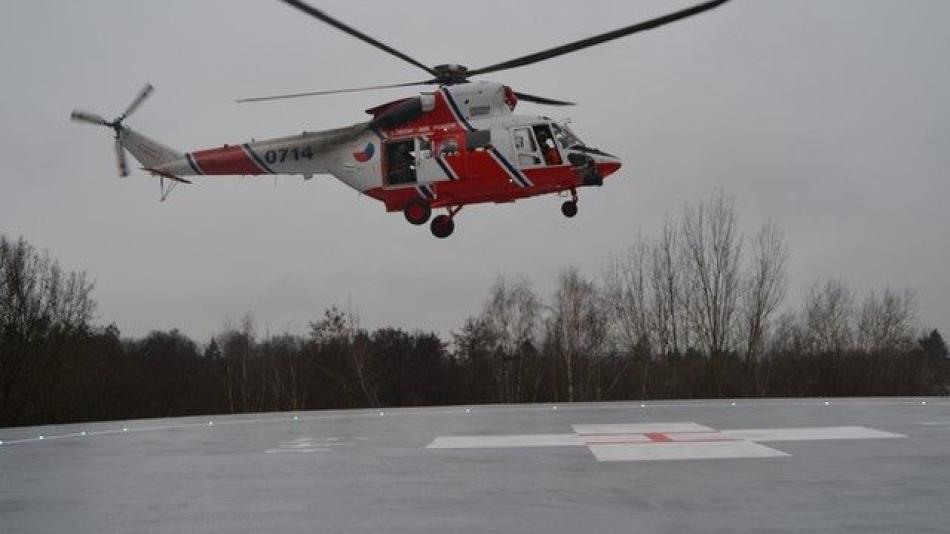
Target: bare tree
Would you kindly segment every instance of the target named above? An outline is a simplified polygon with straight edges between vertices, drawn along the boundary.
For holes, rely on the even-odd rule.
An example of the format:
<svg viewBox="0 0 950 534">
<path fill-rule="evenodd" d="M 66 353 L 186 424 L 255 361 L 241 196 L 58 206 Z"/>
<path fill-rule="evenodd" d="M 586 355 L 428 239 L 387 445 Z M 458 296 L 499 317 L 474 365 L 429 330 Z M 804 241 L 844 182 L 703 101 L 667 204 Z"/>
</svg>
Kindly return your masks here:
<svg viewBox="0 0 950 534">
<path fill-rule="evenodd" d="M 740 266 L 742 243 L 737 228 L 737 216 L 732 202 L 721 194 L 706 203 L 700 204 L 698 208 L 687 206 L 682 224 L 685 286 L 690 304 L 689 312 L 692 324 L 700 341 L 710 357 L 712 382 L 716 395 L 722 395 L 722 361 L 726 353 L 732 346 L 738 300 L 740 292 Z"/>
<path fill-rule="evenodd" d="M 242 411 L 250 411 L 250 394 L 248 381 L 249 373 L 248 364 L 253 357 L 256 346 L 256 338 L 254 324 L 254 318 L 252 313 L 248 312 L 241 318 L 239 335 L 241 342 L 239 342 L 237 354 L 240 362 L 240 390 L 242 402 Z"/>
<path fill-rule="evenodd" d="M 344 312 L 334 306 L 324 312 L 323 317 L 318 321 L 310 323 L 311 337 L 314 343 L 323 347 L 331 346 L 342 355 L 351 367 L 356 376 L 359 387 L 367 403 L 373 407 L 378 407 L 380 403 L 367 352 L 367 343 L 366 336 L 362 335 L 359 316 L 353 312 Z M 319 369 L 328 376 L 332 376 L 337 382 L 344 384 L 345 380 L 337 373 L 318 364 Z"/>
<path fill-rule="evenodd" d="M 599 293 L 593 282 L 581 276 L 576 268 L 570 268 L 559 275 L 558 287 L 552 303 L 552 313 L 548 327 L 551 344 L 563 359 L 567 377 L 568 402 L 577 400 L 578 386 L 583 385 L 585 398 L 591 398 L 591 387 L 598 372 L 598 356 L 606 337 L 606 321 Z M 584 374 L 582 384 L 578 384 L 578 371 L 580 367 Z"/>
<path fill-rule="evenodd" d="M 759 231 L 752 242 L 752 253 L 751 264 L 746 271 L 741 302 L 743 335 L 745 343 L 745 364 L 751 383 L 752 395 L 757 394 L 756 371 L 756 361 L 763 349 L 764 341 L 772 318 L 785 296 L 787 280 L 785 268 L 788 256 L 783 234 L 770 220 Z"/>
<path fill-rule="evenodd" d="M 261 374 L 269 379 L 269 389 L 272 395 L 272 409 L 297 410 L 302 409 L 304 401 L 303 397 L 301 361 L 301 339 L 288 332 L 275 336 L 269 337 L 262 342 L 259 347 L 260 356 L 268 366 L 269 371 Z"/>
<path fill-rule="evenodd" d="M 778 316 L 773 327 L 773 333 L 767 338 L 768 350 L 766 352 L 776 357 L 785 357 L 789 355 L 799 355 L 805 353 L 806 337 L 803 325 L 798 314 L 790 310 L 786 310 Z"/>
<path fill-rule="evenodd" d="M 227 401 L 229 409 L 232 413 L 237 412 L 248 412 L 252 410 L 251 401 L 251 387 L 249 383 L 249 379 L 257 346 L 253 314 L 245 313 L 242 317 L 238 326 L 228 321 L 224 324 L 221 332 L 215 336 L 221 349 Z"/>
<path fill-rule="evenodd" d="M 641 238 L 624 253 L 611 259 L 604 273 L 604 301 L 610 312 L 610 318 L 613 331 L 619 336 L 621 344 L 625 350 L 632 352 L 635 346 L 652 346 L 652 335 L 653 319 L 650 314 L 648 267 L 650 260 L 650 248 L 645 239 Z"/>
<path fill-rule="evenodd" d="M 663 323 L 663 317 L 656 317 L 650 297 L 652 257 L 653 249 L 641 236 L 624 254 L 614 257 L 608 265 L 604 275 L 604 290 L 603 299 L 609 313 L 609 326 L 623 354 L 627 355 L 621 368 L 606 389 L 609 392 L 615 387 L 630 365 L 639 360 L 640 364 L 641 398 L 645 396 L 648 379 L 650 357 L 652 354 L 657 323 Z"/>
<path fill-rule="evenodd" d="M 380 404 L 378 397 L 377 388 L 371 375 L 370 364 L 370 356 L 368 353 L 368 340 L 366 335 L 357 335 L 360 331 L 358 324 L 358 317 L 354 314 L 350 314 L 351 320 L 350 330 L 351 334 L 350 360 L 355 370 L 360 388 L 368 404 L 372 407 L 378 407 Z"/>
<path fill-rule="evenodd" d="M 54 377 L 64 347 L 70 343 L 73 336 L 85 330 L 96 305 L 91 296 L 93 284 L 83 272 L 63 272 L 58 263 L 45 253 L 41 253 L 23 239 L 12 241 L 0 234 L 0 418 L 6 411 L 17 412 L 14 405 L 15 390 L 32 391 L 35 398 L 39 394 L 48 399 L 57 382 Z"/>
<path fill-rule="evenodd" d="M 681 354 L 681 341 L 686 333 L 683 293 L 683 280 L 680 242 L 681 230 L 671 220 L 667 219 L 659 238 L 652 246 L 650 252 L 651 260 L 650 281 L 655 325 L 654 329 L 657 345 L 663 353 Z"/>
<path fill-rule="evenodd" d="M 833 353 L 838 355 L 851 348 L 853 339 L 854 293 L 839 279 L 834 278 L 813 284 L 807 291 L 804 307 L 804 322 L 807 347 L 812 353 Z"/>
<path fill-rule="evenodd" d="M 514 402 L 523 395 L 525 367 L 524 347 L 534 344 L 540 325 L 541 301 L 528 280 L 522 277 L 510 281 L 500 275 L 491 288 L 489 299 L 484 308 L 480 317 L 488 335 L 494 344 L 492 366 L 500 402 Z"/>
<path fill-rule="evenodd" d="M 894 352 L 907 349 L 912 346 L 917 327 L 915 323 L 916 315 L 916 305 L 913 294 L 908 288 L 900 292 L 887 288 L 879 295 L 872 291 L 863 301 L 859 312 L 857 329 L 862 348 L 869 352 Z"/>
</svg>

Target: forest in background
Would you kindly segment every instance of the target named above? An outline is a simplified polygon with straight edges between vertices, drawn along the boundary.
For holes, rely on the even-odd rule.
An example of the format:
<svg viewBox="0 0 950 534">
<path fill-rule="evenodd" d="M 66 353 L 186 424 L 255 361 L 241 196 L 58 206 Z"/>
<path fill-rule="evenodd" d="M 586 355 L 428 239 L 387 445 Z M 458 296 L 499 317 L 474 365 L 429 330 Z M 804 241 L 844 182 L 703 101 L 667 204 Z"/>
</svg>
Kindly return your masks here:
<svg viewBox="0 0 950 534">
<path fill-rule="evenodd" d="M 525 277 L 499 277 L 488 290 L 484 305 L 446 339 L 434 333 L 386 327 L 363 328 L 356 314 L 331 307 L 310 322 L 307 332 L 259 336 L 251 314 L 200 344 L 178 331 L 154 331 L 141 338 L 124 338 L 115 325 L 94 325 L 94 284 L 86 273 L 68 271 L 24 240 L 0 236 L 0 426 L 266 411 L 493 403 L 692 398 L 904 395 L 947 395 L 950 391 L 950 358 L 941 333 L 919 321 L 913 291 L 888 287 L 859 296 L 841 279 L 822 279 L 808 286 L 798 306 L 786 306 L 788 250 L 782 230 L 768 221 L 751 235 L 741 235 L 733 203 L 722 194 L 671 217 L 656 235 L 637 237 L 627 249 L 611 258 L 600 277 L 588 277 L 574 268 L 563 269 L 552 294 L 542 296 Z"/>
</svg>

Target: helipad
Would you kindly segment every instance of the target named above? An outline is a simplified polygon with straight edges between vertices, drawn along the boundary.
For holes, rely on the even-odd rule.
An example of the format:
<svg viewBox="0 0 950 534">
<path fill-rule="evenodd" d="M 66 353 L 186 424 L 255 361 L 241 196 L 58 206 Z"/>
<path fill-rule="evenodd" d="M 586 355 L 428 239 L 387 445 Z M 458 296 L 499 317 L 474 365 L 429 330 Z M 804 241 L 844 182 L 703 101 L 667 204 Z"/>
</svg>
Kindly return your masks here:
<svg viewBox="0 0 950 534">
<path fill-rule="evenodd" d="M 655 422 L 651 423 L 575 425 L 573 434 L 560 434 L 500 436 L 496 435 L 440 437 L 429 444 L 427 448 L 442 449 L 514 448 L 527 447 L 584 446 L 600 461 L 639 461 L 738 458 L 762 458 L 788 456 L 788 454 L 761 444 L 765 442 L 901 438 L 907 436 L 861 427 L 827 427 L 715 430 L 695 423 Z"/>
<path fill-rule="evenodd" d="M 946 399 L 820 399 L 492 406 L 266 414 L 0 429 L 0 532 L 729 532 L 946 532 L 950 523 L 950 402 Z"/>
</svg>

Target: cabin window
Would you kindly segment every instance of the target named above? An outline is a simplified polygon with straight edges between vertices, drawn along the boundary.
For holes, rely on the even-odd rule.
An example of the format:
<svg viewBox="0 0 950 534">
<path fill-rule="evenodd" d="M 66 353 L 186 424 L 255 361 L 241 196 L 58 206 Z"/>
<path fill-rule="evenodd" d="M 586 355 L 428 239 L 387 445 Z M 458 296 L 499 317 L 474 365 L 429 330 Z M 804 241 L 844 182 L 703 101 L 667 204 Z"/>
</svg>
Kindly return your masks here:
<svg viewBox="0 0 950 534">
<path fill-rule="evenodd" d="M 533 152 L 536 151 L 536 145 L 532 136 L 531 135 L 529 130 L 525 128 L 515 129 L 513 133 L 515 146 L 516 150 Z"/>
<path fill-rule="evenodd" d="M 537 124 L 533 128 L 535 135 L 546 165 L 562 165 L 562 159 L 550 127 L 548 124 Z"/>
<path fill-rule="evenodd" d="M 519 166 L 526 167 L 541 165 L 542 162 L 538 148 L 530 128 L 517 128 L 512 130 L 512 137 L 515 150 L 518 157 Z"/>
<path fill-rule="evenodd" d="M 394 185 L 412 183 L 416 182 L 416 172 L 415 139 L 406 139 L 387 143 L 385 152 L 386 158 L 386 177 L 388 185 Z"/>
</svg>

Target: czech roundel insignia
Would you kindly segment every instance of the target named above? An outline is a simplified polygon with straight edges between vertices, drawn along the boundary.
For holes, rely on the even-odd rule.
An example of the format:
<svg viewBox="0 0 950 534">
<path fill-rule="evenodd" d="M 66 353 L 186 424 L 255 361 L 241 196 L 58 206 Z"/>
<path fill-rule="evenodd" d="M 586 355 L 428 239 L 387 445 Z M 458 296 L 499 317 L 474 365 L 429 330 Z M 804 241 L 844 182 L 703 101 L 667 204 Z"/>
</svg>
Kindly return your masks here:
<svg viewBox="0 0 950 534">
<path fill-rule="evenodd" d="M 355 160 L 359 162 L 367 162 L 373 157 L 375 150 L 374 144 L 370 141 L 362 151 L 358 151 L 353 153 Z"/>
</svg>

